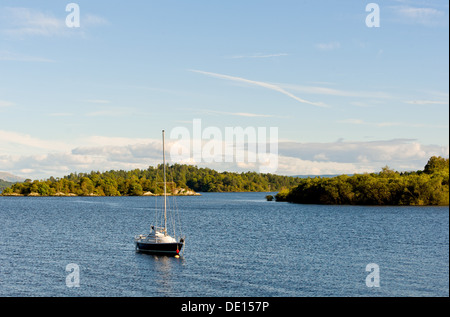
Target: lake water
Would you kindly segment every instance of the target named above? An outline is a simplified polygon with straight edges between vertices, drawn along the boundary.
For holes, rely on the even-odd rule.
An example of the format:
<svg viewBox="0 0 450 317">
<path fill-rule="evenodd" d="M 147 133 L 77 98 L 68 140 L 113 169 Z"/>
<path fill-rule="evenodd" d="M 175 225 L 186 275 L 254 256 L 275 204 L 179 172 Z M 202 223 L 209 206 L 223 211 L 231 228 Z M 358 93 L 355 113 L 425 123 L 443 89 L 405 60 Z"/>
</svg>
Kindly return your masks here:
<svg viewBox="0 0 450 317">
<path fill-rule="evenodd" d="M 0 296 L 85 296 L 214 297 L 293 297 L 344 296 L 449 296 L 449 207 L 377 207 L 300 205 L 265 201 L 265 193 L 207 193 L 200 197 L 177 197 L 177 202 L 183 232 L 187 237 L 183 256 L 179 258 L 148 255 L 134 252 L 133 235 L 147 232 L 154 218 L 155 197 L 50 197 L 46 198 L 0 197 Z M 68 264 L 76 264 L 79 269 L 79 287 L 67 287 L 66 282 Z M 379 268 L 379 287 L 368 287 L 365 279 L 376 271 L 366 272 L 367 264 L 376 264 Z"/>
</svg>

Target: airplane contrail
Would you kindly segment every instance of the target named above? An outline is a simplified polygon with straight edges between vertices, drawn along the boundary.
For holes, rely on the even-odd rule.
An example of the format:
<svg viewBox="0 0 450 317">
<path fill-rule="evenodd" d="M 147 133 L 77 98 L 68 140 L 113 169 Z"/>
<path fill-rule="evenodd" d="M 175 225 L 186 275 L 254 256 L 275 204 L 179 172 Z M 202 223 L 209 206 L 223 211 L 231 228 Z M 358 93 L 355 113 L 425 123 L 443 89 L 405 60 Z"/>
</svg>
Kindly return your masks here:
<svg viewBox="0 0 450 317">
<path fill-rule="evenodd" d="M 190 71 L 202 74 L 213 77 L 234 81 L 241 82 L 262 87 L 276 91 L 285 95 L 299 102 L 308 104 L 320 107 L 328 107 L 327 105 L 321 102 L 313 102 L 300 98 L 280 87 L 276 85 L 264 82 L 250 80 L 248 79 L 226 75 L 215 73 L 198 70 L 190 70 Z"/>
</svg>

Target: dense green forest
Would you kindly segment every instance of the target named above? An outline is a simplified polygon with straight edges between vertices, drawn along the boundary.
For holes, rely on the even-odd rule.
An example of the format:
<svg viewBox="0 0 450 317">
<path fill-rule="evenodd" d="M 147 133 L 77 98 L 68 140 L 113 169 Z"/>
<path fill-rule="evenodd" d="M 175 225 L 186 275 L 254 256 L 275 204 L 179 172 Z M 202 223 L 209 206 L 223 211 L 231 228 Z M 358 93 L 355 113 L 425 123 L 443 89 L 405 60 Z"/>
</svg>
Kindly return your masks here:
<svg viewBox="0 0 450 317">
<path fill-rule="evenodd" d="M 423 171 L 398 173 L 385 166 L 380 173 L 358 174 L 351 176 L 344 175 L 331 178 L 321 178 L 321 177 L 301 179 L 299 184 L 292 189 L 280 191 L 275 197 L 277 201 L 285 201 L 304 204 L 332 204 L 365 205 L 449 205 L 449 160 L 441 157 L 431 157 Z"/>
<path fill-rule="evenodd" d="M 14 184 L 3 191 L 3 195 L 48 196 L 76 195 L 81 196 L 138 196 L 150 193 L 160 195 L 163 191 L 163 164 L 156 167 L 150 167 L 145 170 L 136 169 L 131 171 L 117 171 L 81 173 L 73 173 L 62 178 L 51 177 L 46 180 L 37 180 L 33 181 L 29 179 L 24 182 Z M 200 168 L 193 166 L 176 164 L 167 167 L 167 181 L 171 181 L 168 191 L 176 194 L 180 192 L 189 193 L 190 189 L 196 192 L 251 192 L 278 191 L 284 188 L 290 188 L 298 184 L 300 179 L 296 177 L 281 176 L 270 174 L 261 174 L 254 172 L 238 173 L 220 172 L 207 168 Z"/>
</svg>

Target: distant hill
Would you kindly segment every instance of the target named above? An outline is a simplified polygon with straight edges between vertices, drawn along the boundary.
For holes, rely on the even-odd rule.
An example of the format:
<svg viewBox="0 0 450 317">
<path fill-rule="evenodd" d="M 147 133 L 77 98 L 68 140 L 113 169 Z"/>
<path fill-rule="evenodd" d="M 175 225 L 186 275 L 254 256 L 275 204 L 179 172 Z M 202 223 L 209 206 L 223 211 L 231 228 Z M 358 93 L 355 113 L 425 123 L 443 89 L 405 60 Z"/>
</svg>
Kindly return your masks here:
<svg viewBox="0 0 450 317">
<path fill-rule="evenodd" d="M 7 172 L 0 172 L 0 180 L 3 180 L 9 182 L 21 182 L 25 181 L 25 178 L 20 177 Z"/>
<path fill-rule="evenodd" d="M 0 180 L 0 193 L 2 193 L 2 192 L 5 188 L 9 187 L 13 184 L 15 183 L 11 182 L 8 182 L 1 179 Z"/>
</svg>

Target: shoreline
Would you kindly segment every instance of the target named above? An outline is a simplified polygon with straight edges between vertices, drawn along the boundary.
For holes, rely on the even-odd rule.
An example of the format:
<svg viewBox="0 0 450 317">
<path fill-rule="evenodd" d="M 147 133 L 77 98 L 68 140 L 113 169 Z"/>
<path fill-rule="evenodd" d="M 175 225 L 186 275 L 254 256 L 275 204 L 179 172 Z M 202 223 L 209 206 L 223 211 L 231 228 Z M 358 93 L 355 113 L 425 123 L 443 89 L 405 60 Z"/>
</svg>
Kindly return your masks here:
<svg viewBox="0 0 450 317">
<path fill-rule="evenodd" d="M 267 203 L 274 203 L 272 204 L 283 203 L 306 206 L 311 205 L 323 206 L 362 207 L 392 207 L 449 207 L 450 205 L 390 205 L 382 204 L 378 205 L 362 204 L 321 204 L 301 203 L 297 203 L 286 201 L 276 201 L 275 199 L 272 201 L 267 201 Z M 118 196 L 84 195 L 69 194 L 61 195 L 48 195 L 44 196 L 40 195 L 31 195 L 15 194 L 17 193 L 2 195 L 0 192 L 0 197 L 20 197 L 43 198 L 58 198 L 62 197 L 67 198 L 78 197 L 76 198 L 84 197 L 82 198 L 91 197 L 155 197 L 163 197 L 163 194 L 159 195 L 158 194 L 146 195 L 126 195 Z M 207 192 L 207 194 L 211 193 L 216 194 L 228 194 L 251 193 L 258 193 L 263 194 L 272 193 L 274 192 L 240 192 Z M 167 197 L 171 197 L 173 196 L 177 197 L 184 196 L 189 197 L 193 197 L 204 196 L 200 193 L 190 194 L 191 195 L 183 194 L 179 194 L 175 195 L 171 194 L 167 194 Z"/>
<path fill-rule="evenodd" d="M 46 195 L 34 194 L 32 193 L 27 195 L 14 193 L 10 193 L 12 194 L 0 194 L 0 197 L 161 197 L 165 196 L 163 194 L 141 195 L 117 195 L 113 196 L 101 195 L 97 195 L 93 194 L 89 195 L 77 195 L 72 193 L 68 194 L 52 195 Z M 201 194 L 197 193 L 193 194 L 178 194 L 174 195 L 172 194 L 167 194 L 167 197 L 176 196 L 176 197 L 183 196 L 202 196 Z"/>
<path fill-rule="evenodd" d="M 152 194 L 154 193 L 149 194 L 145 193 L 141 195 L 98 195 L 94 194 L 86 195 L 79 195 L 71 193 L 67 194 L 62 193 L 51 195 L 41 195 L 37 193 L 31 193 L 27 195 L 14 193 L 4 194 L 0 193 L 0 197 L 153 197 L 161 197 L 165 194 Z M 276 194 L 278 191 L 235 191 L 223 192 L 225 191 L 219 192 L 192 192 L 193 193 L 181 194 L 175 194 L 167 193 L 167 197 L 176 196 L 201 196 L 205 193 L 216 193 L 220 194 L 241 193 L 251 193 L 272 194 Z"/>
</svg>

